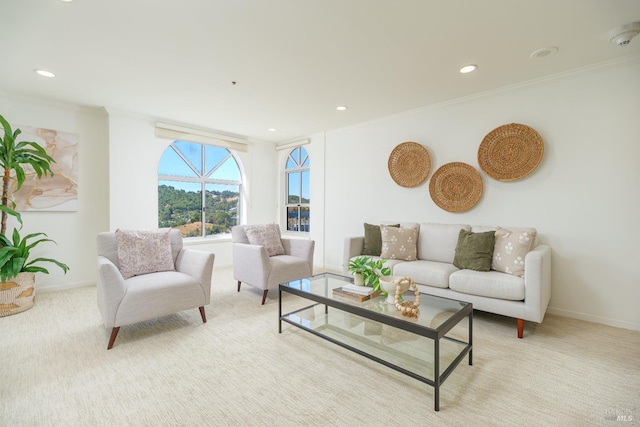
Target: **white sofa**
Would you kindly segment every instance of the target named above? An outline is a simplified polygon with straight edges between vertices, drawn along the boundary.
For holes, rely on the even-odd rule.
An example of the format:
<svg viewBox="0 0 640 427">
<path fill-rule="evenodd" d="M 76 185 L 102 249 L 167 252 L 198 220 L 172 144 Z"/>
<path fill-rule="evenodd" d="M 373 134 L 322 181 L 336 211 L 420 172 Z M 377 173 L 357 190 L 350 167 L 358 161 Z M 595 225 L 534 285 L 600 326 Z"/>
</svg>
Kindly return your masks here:
<svg viewBox="0 0 640 427">
<path fill-rule="evenodd" d="M 457 268 L 453 264 L 460 229 L 475 232 L 495 231 L 497 227 L 475 226 L 460 224 L 400 223 L 400 227 L 408 228 L 413 227 L 419 229 L 417 247 L 417 261 L 403 261 L 395 259 L 388 259 L 386 265 L 390 267 L 394 276 L 407 276 L 413 279 L 422 293 L 439 296 L 472 303 L 474 309 L 516 318 L 518 338 L 523 338 L 524 320 L 539 323 L 543 320 L 550 298 L 551 252 L 547 245 L 533 243 L 532 248 L 525 256 L 523 277 L 496 271 L 479 271 Z M 343 272 L 349 276 L 347 265 L 349 260 L 361 255 L 364 247 L 364 236 L 345 237 L 344 245 Z M 372 256 L 375 260 L 380 257 Z"/>
</svg>

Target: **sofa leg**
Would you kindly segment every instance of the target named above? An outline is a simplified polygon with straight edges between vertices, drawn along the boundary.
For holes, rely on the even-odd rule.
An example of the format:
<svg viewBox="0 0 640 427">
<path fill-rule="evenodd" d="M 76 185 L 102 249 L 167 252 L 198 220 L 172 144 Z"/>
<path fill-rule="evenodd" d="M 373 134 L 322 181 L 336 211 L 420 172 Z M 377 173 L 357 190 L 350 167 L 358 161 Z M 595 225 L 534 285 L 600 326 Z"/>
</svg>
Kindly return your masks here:
<svg viewBox="0 0 640 427">
<path fill-rule="evenodd" d="M 517 330 L 518 338 L 521 339 L 523 338 L 524 325 L 525 321 L 522 319 L 517 318 Z"/>
<path fill-rule="evenodd" d="M 262 305 L 266 304 L 265 303 L 268 291 L 269 290 L 264 290 L 262 300 Z"/>
<path fill-rule="evenodd" d="M 113 346 L 117 335 L 119 331 L 120 327 L 114 327 L 112 330 L 107 349 L 108 350 L 112 349 Z"/>
<path fill-rule="evenodd" d="M 206 323 L 207 322 L 206 317 L 204 306 L 200 306 L 199 309 L 203 322 L 204 323 Z"/>
<path fill-rule="evenodd" d="M 240 292 L 241 282 L 242 281 L 238 281 L 237 291 Z"/>
</svg>

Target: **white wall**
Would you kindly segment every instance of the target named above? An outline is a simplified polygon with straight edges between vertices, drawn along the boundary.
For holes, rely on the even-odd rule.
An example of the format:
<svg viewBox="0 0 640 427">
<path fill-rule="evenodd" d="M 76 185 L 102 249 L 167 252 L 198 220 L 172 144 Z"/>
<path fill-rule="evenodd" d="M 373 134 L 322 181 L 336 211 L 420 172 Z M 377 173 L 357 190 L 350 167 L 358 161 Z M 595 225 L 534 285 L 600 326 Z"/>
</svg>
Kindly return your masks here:
<svg viewBox="0 0 640 427">
<path fill-rule="evenodd" d="M 25 126 L 54 129 L 77 134 L 79 138 L 79 157 L 78 208 L 77 212 L 22 212 L 24 226 L 20 234 L 44 232 L 58 244 L 42 243 L 33 250 L 31 256 L 53 258 L 69 265 L 70 271 L 65 275 L 53 264 L 41 264 L 50 271 L 49 275 L 38 273 L 36 277 L 37 291 L 88 285 L 95 283 L 96 271 L 96 233 L 108 226 L 108 165 L 105 160 L 107 156 L 107 115 L 103 109 L 92 109 L 28 98 L 0 92 L 0 112 L 14 128 Z M 10 224 L 8 232 L 12 229 Z"/>
<path fill-rule="evenodd" d="M 343 237 L 363 234 L 363 222 L 378 223 L 383 220 L 536 227 L 540 234 L 539 241 L 552 247 L 552 295 L 549 312 L 634 329 L 640 329 L 640 261 L 640 232 L 638 226 L 640 210 L 640 60 L 613 64 L 444 104 L 326 133 L 326 141 L 315 137 L 311 147 L 327 144 L 323 175 L 325 214 L 324 267 L 341 270 Z M 519 181 L 506 183 L 496 181 L 483 174 L 484 192 L 479 204 L 465 213 L 453 214 L 440 209 L 430 198 L 427 181 L 418 187 L 409 189 L 396 185 L 388 173 L 387 158 L 395 146 L 406 141 L 415 141 L 428 148 L 433 163 L 429 178 L 438 167 L 453 161 L 466 162 L 480 171 L 477 160 L 478 147 L 485 135 L 498 126 L 513 122 L 529 125 L 539 132 L 545 143 L 544 159 L 533 174 Z M 315 166 L 312 170 L 312 180 L 320 179 Z M 312 229 L 319 228 L 313 218 Z M 315 197 L 311 208 L 316 212 Z"/>
<path fill-rule="evenodd" d="M 109 109 L 109 138 L 110 222 L 107 229 L 126 228 L 143 229 L 156 228 L 158 207 L 157 192 L 157 168 L 163 152 L 173 141 L 155 137 L 155 125 L 156 119 Z M 244 190 L 246 203 L 241 214 L 248 223 L 277 222 L 277 188 L 276 153 L 274 144 L 265 142 L 250 142 L 248 152 L 236 152 L 246 183 Z M 185 245 L 216 253 L 215 267 L 232 266 L 230 239 L 215 240 L 211 239 L 185 239 Z"/>
</svg>

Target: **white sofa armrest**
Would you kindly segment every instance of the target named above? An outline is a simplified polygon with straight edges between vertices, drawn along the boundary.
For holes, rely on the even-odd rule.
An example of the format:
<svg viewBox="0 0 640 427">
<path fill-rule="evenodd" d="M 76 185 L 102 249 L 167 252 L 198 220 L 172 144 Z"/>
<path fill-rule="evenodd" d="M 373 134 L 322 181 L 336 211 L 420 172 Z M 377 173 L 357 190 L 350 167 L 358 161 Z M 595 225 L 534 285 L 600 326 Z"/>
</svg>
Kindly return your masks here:
<svg viewBox="0 0 640 427">
<path fill-rule="evenodd" d="M 289 255 L 306 260 L 309 265 L 311 271 L 313 271 L 313 258 L 315 243 L 315 241 L 302 239 L 281 238 L 282 243 L 285 250 L 285 254 Z"/>
<path fill-rule="evenodd" d="M 538 323 L 542 322 L 550 300 L 551 290 L 551 251 L 549 246 L 545 245 L 538 245 L 525 256 L 525 273 L 524 277 L 525 283 L 525 303 L 528 318 Z"/>
<path fill-rule="evenodd" d="M 210 303 L 210 298 L 211 282 L 215 257 L 215 253 L 190 248 L 186 249 L 183 248 L 178 254 L 175 265 L 177 271 L 188 274 L 198 280 L 202 288 L 205 295 L 205 305 Z"/>
<path fill-rule="evenodd" d="M 343 261 L 342 270 L 345 275 L 348 275 L 348 266 L 349 260 L 353 257 L 361 255 L 364 248 L 364 236 L 353 236 L 344 238 L 343 255 Z"/>
<path fill-rule="evenodd" d="M 232 243 L 232 250 L 234 279 L 238 281 L 252 284 L 254 286 L 266 289 L 267 284 L 267 280 L 271 272 L 272 266 L 267 251 L 263 246 L 240 243 Z"/>
<path fill-rule="evenodd" d="M 115 319 L 118 307 L 126 292 L 126 288 L 123 277 L 114 263 L 104 256 L 98 256 L 97 261 L 98 272 L 97 285 L 97 298 L 98 306 L 102 316 L 105 327 L 110 328 L 115 327 Z"/>
</svg>

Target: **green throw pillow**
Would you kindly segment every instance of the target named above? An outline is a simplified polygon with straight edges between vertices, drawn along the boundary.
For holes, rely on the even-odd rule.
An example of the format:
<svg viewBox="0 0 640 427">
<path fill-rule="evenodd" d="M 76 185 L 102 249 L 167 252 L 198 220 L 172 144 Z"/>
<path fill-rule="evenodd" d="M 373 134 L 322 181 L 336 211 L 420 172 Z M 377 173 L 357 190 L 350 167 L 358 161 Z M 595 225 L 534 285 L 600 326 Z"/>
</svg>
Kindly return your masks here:
<svg viewBox="0 0 640 427">
<path fill-rule="evenodd" d="M 495 232 L 493 231 L 476 233 L 460 229 L 453 265 L 461 269 L 470 269 L 478 271 L 488 271 L 491 269 L 493 253 L 495 244 Z"/>
<path fill-rule="evenodd" d="M 361 255 L 380 256 L 382 248 L 382 242 L 380 226 L 364 223 L 364 247 Z M 395 227 L 399 227 L 399 224 L 388 225 L 388 226 Z"/>
</svg>

